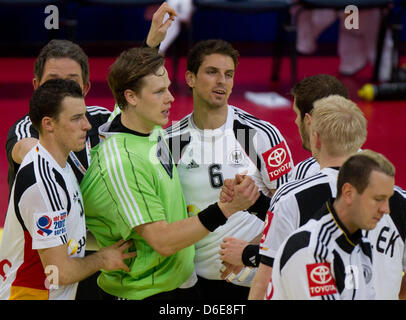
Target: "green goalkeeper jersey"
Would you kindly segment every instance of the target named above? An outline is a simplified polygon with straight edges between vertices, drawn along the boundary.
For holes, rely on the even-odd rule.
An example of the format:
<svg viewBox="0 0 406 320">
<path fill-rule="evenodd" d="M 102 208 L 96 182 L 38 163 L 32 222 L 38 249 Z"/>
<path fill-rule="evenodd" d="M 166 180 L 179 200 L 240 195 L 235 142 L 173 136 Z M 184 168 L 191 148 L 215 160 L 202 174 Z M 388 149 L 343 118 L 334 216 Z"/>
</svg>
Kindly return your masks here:
<svg viewBox="0 0 406 320">
<path fill-rule="evenodd" d="M 98 279 L 99 286 L 107 293 L 128 299 L 142 299 L 159 293 L 176 289 L 192 275 L 194 268 L 194 246 L 187 247 L 168 257 L 160 256 L 133 228 L 137 226 L 165 219 L 169 223 L 187 218 L 187 211 L 177 171 L 167 146 L 163 138 L 163 130 L 157 126 L 150 135 L 144 135 L 133 132 L 109 132 L 111 126 L 122 118 L 120 116 L 100 127 L 99 132 L 107 139 L 91 150 L 91 164 L 81 184 L 87 225 L 101 247 L 108 246 L 121 239 L 133 239 L 138 256 L 129 263 L 130 272 L 118 271 L 102 271 Z"/>
</svg>

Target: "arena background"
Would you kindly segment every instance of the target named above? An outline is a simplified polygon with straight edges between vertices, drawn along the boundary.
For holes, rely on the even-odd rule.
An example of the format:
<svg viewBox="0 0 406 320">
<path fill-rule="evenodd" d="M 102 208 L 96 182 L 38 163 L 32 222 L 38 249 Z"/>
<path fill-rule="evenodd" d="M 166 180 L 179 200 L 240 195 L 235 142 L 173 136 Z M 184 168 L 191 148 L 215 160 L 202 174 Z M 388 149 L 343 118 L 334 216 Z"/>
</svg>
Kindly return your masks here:
<svg viewBox="0 0 406 320">
<path fill-rule="evenodd" d="M 149 16 L 151 9 L 113 6 L 80 5 L 76 2 L 67 8 L 60 8 L 60 14 L 75 18 L 74 27 L 62 23 L 59 30 L 50 32 L 44 27 L 45 17 L 44 6 L 28 7 L 21 5 L 5 5 L 0 1 L 0 105 L 1 110 L 0 143 L 2 150 L 0 154 L 0 228 L 3 227 L 8 204 L 7 163 L 5 148 L 8 129 L 16 120 L 28 112 L 28 102 L 32 93 L 33 64 L 40 48 L 55 37 L 72 39 L 81 45 L 89 56 L 91 89 L 86 98 L 87 105 L 99 105 L 112 109 L 114 102 L 106 82 L 109 66 L 123 49 L 140 45 L 147 33 L 150 25 Z M 295 115 L 291 108 L 292 98 L 289 93 L 292 83 L 288 45 L 284 50 L 280 77 L 277 82 L 270 82 L 270 74 L 276 47 L 276 28 L 278 16 L 274 13 L 240 13 L 216 10 L 201 11 L 196 9 L 190 25 L 183 25 L 178 41 L 168 49 L 166 66 L 173 81 L 172 89 L 175 99 L 171 109 L 170 121 L 176 121 L 192 111 L 192 99 L 184 81 L 187 49 L 196 41 L 211 38 L 221 38 L 231 42 L 240 52 L 241 56 L 235 77 L 234 89 L 229 102 L 277 126 L 285 137 L 291 149 L 295 164 L 311 155 L 303 150 L 297 128 L 294 123 Z M 400 100 L 366 102 L 358 97 L 357 92 L 363 85 L 371 81 L 373 69 L 370 64 L 354 76 L 346 77 L 338 75 L 337 39 L 338 21 L 321 35 L 317 52 L 313 56 L 297 56 L 297 79 L 321 73 L 335 75 L 349 88 L 351 99 L 356 101 L 368 119 L 368 137 L 364 147 L 380 152 L 387 156 L 396 166 L 396 184 L 406 189 L 406 135 L 404 127 L 406 119 L 406 101 Z M 271 108 L 253 103 L 246 98 L 246 92 L 276 92 L 290 101 L 287 106 Z M 400 53 L 400 63 L 406 63 L 406 15 L 401 12 Z"/>
</svg>

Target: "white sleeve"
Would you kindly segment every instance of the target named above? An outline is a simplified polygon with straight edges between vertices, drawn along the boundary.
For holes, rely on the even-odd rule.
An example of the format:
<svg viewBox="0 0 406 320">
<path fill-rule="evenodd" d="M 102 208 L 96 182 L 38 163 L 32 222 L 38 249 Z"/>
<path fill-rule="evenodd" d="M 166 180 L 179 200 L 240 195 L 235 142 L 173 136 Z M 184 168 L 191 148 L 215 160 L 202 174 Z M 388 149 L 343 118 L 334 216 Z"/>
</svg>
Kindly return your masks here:
<svg viewBox="0 0 406 320">
<path fill-rule="evenodd" d="M 260 245 L 260 254 L 271 258 L 275 258 L 276 253 L 282 244 L 288 237 L 292 233 L 299 227 L 297 212 L 296 208 L 290 211 L 287 207 L 289 198 L 286 202 L 284 199 L 281 201 L 277 201 L 273 207 L 273 218 L 268 231 Z M 294 201 L 288 205 L 292 206 L 293 205 L 297 207 L 297 203 Z"/>
<path fill-rule="evenodd" d="M 311 250 L 307 247 L 302 248 L 296 252 L 286 261 L 280 258 L 285 255 L 286 242 L 284 246 L 279 250 L 275 259 L 274 267 L 272 271 L 272 278 L 273 294 L 272 299 L 277 300 L 281 299 L 294 300 L 320 300 L 328 294 L 330 299 L 339 299 L 339 297 L 332 274 L 331 264 L 327 262 L 321 263 L 316 263 Z M 330 277 L 331 284 L 327 284 L 326 291 L 322 291 L 322 286 L 319 286 L 317 276 L 322 273 L 320 271 L 328 271 L 328 274 L 322 272 L 323 277 Z"/>
<path fill-rule="evenodd" d="M 312 157 L 310 157 L 298 163 L 289 173 L 288 178 L 289 182 L 298 180 L 302 180 L 314 175 L 320 172 L 320 166 L 316 159 Z"/>
<path fill-rule="evenodd" d="M 294 166 L 290 150 L 284 138 L 276 127 L 272 126 L 272 138 L 270 138 L 262 132 L 257 132 L 257 142 L 256 151 L 261 162 L 261 174 L 263 181 L 268 188 L 269 189 L 276 189 L 280 186 L 288 181 L 288 174 L 293 167 Z"/>
<path fill-rule="evenodd" d="M 24 223 L 32 239 L 32 249 L 41 249 L 58 246 L 66 243 L 66 239 L 65 239 L 67 231 L 66 225 L 67 211 L 63 209 L 58 211 L 49 210 L 49 205 L 47 205 L 46 200 L 42 196 L 37 184 L 34 184 L 24 192 L 18 204 L 19 210 Z"/>
</svg>

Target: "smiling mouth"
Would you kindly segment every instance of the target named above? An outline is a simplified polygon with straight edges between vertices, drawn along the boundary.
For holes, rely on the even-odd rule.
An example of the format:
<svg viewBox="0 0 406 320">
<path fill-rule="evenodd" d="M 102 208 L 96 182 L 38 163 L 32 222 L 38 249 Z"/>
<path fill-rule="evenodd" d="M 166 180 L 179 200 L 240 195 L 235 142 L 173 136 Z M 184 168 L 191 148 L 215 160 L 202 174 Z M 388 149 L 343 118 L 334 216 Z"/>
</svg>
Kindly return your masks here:
<svg viewBox="0 0 406 320">
<path fill-rule="evenodd" d="M 215 89 L 217 90 L 213 90 L 213 93 L 220 95 L 225 95 L 226 94 L 226 90 L 220 89 Z"/>
</svg>

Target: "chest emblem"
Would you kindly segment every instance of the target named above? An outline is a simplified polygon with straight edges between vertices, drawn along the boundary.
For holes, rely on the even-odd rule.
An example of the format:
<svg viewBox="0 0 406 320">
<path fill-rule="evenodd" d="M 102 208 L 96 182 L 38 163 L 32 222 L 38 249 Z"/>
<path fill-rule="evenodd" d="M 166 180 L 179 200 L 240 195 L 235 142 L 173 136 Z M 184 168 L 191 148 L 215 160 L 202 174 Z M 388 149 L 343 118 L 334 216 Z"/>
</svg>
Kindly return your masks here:
<svg viewBox="0 0 406 320">
<path fill-rule="evenodd" d="M 228 155 L 228 163 L 232 166 L 243 166 L 246 164 L 246 160 L 243 151 L 239 149 L 233 149 Z"/>
</svg>

